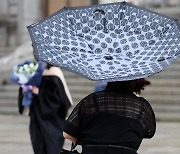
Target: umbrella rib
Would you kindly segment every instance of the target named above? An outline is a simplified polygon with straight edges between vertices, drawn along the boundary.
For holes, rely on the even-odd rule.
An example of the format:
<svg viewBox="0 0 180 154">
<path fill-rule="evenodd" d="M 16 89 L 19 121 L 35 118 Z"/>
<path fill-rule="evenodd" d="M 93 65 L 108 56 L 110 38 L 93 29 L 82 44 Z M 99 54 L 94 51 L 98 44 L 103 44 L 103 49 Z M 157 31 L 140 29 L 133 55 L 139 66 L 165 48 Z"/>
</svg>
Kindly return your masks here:
<svg viewBox="0 0 180 154">
<path fill-rule="evenodd" d="M 123 8 L 121 7 L 127 3 L 124 1 L 122 2 L 121 3 L 121 4 L 118 9 L 118 13 L 121 12 L 120 10 Z M 121 17 L 122 19 L 122 14 L 120 13 L 119 20 L 119 24 L 118 29 L 120 29 L 121 25 L 121 19 L 122 21 Z M 116 40 L 119 38 L 116 38 L 115 41 L 116 43 Z M 126 9 L 122 9 L 125 10 L 126 12 Z"/>
<path fill-rule="evenodd" d="M 119 7 L 118 9 L 119 13 L 121 9 L 122 9 L 123 5 L 127 4 L 126 3 L 124 0 Z M 121 19 L 122 15 L 120 12 L 120 18 L 119 16 L 120 22 L 121 23 Z M 118 28 L 120 28 L 121 25 L 120 23 Z M 126 9 L 123 8 L 123 10 L 127 11 L 126 10 Z"/>
<path fill-rule="evenodd" d="M 70 24 L 72 28 L 75 32 L 77 37 L 83 38 L 83 40 L 88 46 L 92 51 L 93 49 L 87 42 L 82 35 L 78 34 L 76 29 L 72 26 L 74 24 L 70 21 L 72 20 L 69 20 L 67 16 L 69 15 L 69 9 L 68 11 L 67 7 L 64 7 L 66 11 L 65 14 L 66 12 L 66 19 L 72 24 Z"/>
<path fill-rule="evenodd" d="M 64 7 L 66 11 L 65 12 L 66 15 L 65 18 L 66 16 L 67 21 L 71 22 L 70 23 L 70 25 L 68 26 L 72 27 L 72 28 L 75 32 L 77 35 L 77 30 L 72 26 L 73 24 L 71 20 L 69 20 L 69 18 L 67 16 L 69 16 L 69 9 L 68 11 L 67 7 Z"/>
</svg>

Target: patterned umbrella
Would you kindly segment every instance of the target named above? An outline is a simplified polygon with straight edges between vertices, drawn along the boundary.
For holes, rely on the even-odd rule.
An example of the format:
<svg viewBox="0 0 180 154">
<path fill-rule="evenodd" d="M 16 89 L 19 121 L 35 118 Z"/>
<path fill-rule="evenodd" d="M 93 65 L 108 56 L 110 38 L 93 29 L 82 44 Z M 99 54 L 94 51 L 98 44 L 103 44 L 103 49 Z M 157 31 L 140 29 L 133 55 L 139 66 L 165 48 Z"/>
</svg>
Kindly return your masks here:
<svg viewBox="0 0 180 154">
<path fill-rule="evenodd" d="M 126 2 L 121 2 L 119 3 L 115 3 L 98 5 L 81 7 L 76 7 L 64 8 L 41 21 L 27 27 L 28 28 L 32 41 L 36 58 L 40 60 L 63 68 L 76 73 L 92 80 L 121 81 L 126 80 L 130 80 L 147 77 L 161 71 L 173 62 L 177 58 L 180 56 L 180 24 L 178 20 L 151 11 Z"/>
</svg>

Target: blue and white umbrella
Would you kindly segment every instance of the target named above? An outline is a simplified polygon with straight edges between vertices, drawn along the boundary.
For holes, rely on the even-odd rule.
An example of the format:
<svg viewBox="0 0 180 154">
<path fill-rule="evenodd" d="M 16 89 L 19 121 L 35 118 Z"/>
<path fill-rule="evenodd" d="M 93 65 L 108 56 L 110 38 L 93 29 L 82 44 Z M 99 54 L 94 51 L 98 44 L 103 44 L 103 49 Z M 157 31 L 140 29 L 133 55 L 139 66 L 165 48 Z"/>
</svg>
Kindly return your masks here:
<svg viewBox="0 0 180 154">
<path fill-rule="evenodd" d="M 27 27 L 30 34 L 34 48 L 35 56 L 38 60 L 58 66 L 83 76 L 89 79 L 94 80 L 119 81 L 137 79 L 150 76 L 161 71 L 169 65 L 180 56 L 180 24 L 178 20 L 151 11 L 126 2 L 122 2 L 116 3 L 98 5 L 81 7 L 76 7 L 64 8 L 43 20 L 29 26 Z"/>
</svg>

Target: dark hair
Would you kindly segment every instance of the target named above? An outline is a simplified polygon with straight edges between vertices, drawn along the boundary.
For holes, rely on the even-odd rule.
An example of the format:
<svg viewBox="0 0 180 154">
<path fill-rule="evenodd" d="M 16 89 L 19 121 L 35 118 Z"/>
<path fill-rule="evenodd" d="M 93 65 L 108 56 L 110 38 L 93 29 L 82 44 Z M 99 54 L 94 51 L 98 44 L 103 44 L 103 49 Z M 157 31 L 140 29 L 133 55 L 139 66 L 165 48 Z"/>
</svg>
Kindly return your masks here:
<svg viewBox="0 0 180 154">
<path fill-rule="evenodd" d="M 46 67 L 46 69 L 49 69 L 54 66 L 50 64 L 47 64 Z"/>
<path fill-rule="evenodd" d="M 126 81 L 120 81 L 112 82 L 108 82 L 106 87 L 105 90 L 112 91 L 124 91 L 135 92 L 136 94 L 140 94 L 143 89 L 144 91 L 144 87 L 145 87 L 151 84 L 150 81 L 147 80 L 143 78 L 141 79 L 132 80 Z"/>
</svg>

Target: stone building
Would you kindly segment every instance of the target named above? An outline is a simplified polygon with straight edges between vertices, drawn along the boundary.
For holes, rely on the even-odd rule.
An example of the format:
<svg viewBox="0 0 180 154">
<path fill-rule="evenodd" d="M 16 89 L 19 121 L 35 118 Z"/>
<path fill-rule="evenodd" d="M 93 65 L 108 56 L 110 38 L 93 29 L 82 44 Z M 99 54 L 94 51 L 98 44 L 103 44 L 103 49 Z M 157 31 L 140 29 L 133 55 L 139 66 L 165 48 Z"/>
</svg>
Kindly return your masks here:
<svg viewBox="0 0 180 154">
<path fill-rule="evenodd" d="M 1 0 L 0 11 L 0 47 L 3 46 L 7 47 L 12 46 L 16 46 L 24 43 L 28 41 L 29 41 L 29 36 L 26 27 L 27 26 L 55 12 L 61 8 L 65 6 L 78 6 L 91 5 L 101 3 L 119 2 L 123 0 Z M 145 7 L 149 7 L 155 10 L 156 11 L 167 14 L 174 17 L 179 18 L 180 16 L 180 0 L 125 0 L 131 2 L 132 2 L 138 5 L 141 5 Z"/>
<path fill-rule="evenodd" d="M 87 5 L 91 4 L 89 0 L 30 0 L 1 0 L 0 11 L 0 47 L 7 47 L 20 45 L 30 40 L 29 39 L 28 33 L 26 27 L 31 24 L 41 19 L 46 16 L 47 16 L 53 13 L 61 8 L 65 6 L 74 6 Z"/>
</svg>

